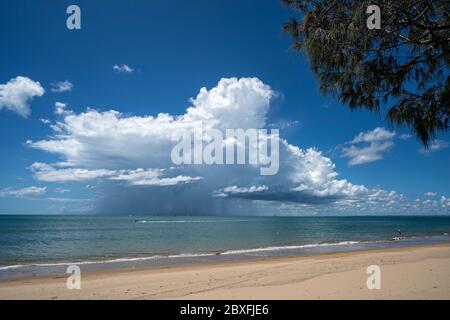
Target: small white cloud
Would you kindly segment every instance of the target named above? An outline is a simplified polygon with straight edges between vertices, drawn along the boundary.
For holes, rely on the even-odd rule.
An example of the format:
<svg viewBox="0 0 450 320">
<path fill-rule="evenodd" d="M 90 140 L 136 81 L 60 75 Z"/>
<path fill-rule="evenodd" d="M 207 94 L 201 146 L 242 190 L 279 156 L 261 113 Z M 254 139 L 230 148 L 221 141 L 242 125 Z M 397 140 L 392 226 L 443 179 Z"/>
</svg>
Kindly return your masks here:
<svg viewBox="0 0 450 320">
<path fill-rule="evenodd" d="M 19 76 L 10 80 L 5 84 L 0 84 L 0 110 L 5 109 L 16 112 L 17 113 L 24 117 L 28 117 L 30 115 L 31 111 L 29 103 L 35 96 L 39 97 L 43 95 L 45 92 L 44 88 L 40 84 L 40 83 L 32 80 L 26 77 Z"/>
<path fill-rule="evenodd" d="M 359 134 L 349 143 L 354 144 L 362 142 L 377 142 L 381 141 L 390 140 L 397 134 L 394 132 L 389 131 L 384 128 L 380 127 L 378 127 L 373 130 L 359 133 Z"/>
<path fill-rule="evenodd" d="M 387 141 L 382 143 L 374 142 L 370 143 L 370 145 L 365 147 L 355 147 L 357 146 L 344 147 L 342 150 L 342 154 L 344 158 L 349 158 L 348 164 L 351 166 L 363 164 L 372 162 L 383 159 L 384 153 L 388 151 L 393 147 L 394 143 L 391 141 Z"/>
<path fill-rule="evenodd" d="M 70 168 L 58 169 L 55 168 L 51 165 L 45 163 L 35 162 L 29 167 L 33 173 L 35 178 L 40 181 L 53 182 L 70 182 L 88 180 L 94 179 L 102 177 L 106 177 L 110 176 L 115 173 L 113 170 L 97 169 Z"/>
<path fill-rule="evenodd" d="M 55 105 L 55 114 L 60 115 L 65 115 L 70 114 L 70 111 L 66 109 L 67 105 L 66 103 L 58 102 L 56 102 Z"/>
<path fill-rule="evenodd" d="M 447 141 L 443 140 L 435 140 L 429 145 L 428 149 L 423 148 L 419 150 L 419 152 L 424 154 L 427 153 L 437 152 L 438 151 L 446 148 L 450 145 L 449 144 Z"/>
<path fill-rule="evenodd" d="M 57 193 L 62 194 L 66 193 L 71 191 L 68 189 L 60 188 L 56 188 L 55 191 Z"/>
<path fill-rule="evenodd" d="M 433 197 L 437 195 L 437 193 L 435 192 L 426 192 L 424 195 L 426 196 Z"/>
<path fill-rule="evenodd" d="M 413 137 L 412 136 L 411 134 L 401 134 L 399 137 L 399 139 L 403 140 L 407 140 Z"/>
<path fill-rule="evenodd" d="M 297 120 L 291 120 L 281 119 L 273 123 L 269 123 L 268 126 L 270 128 L 280 129 L 281 130 L 292 129 L 296 128 L 300 126 L 300 122 Z"/>
<path fill-rule="evenodd" d="M 46 193 L 46 187 L 42 187 L 30 186 L 32 187 L 28 187 L 19 189 L 9 188 L 11 187 L 5 188 L 0 190 L 0 197 L 14 197 L 21 198 L 28 197 L 39 196 Z"/>
<path fill-rule="evenodd" d="M 60 93 L 70 91 L 73 89 L 73 85 L 70 81 L 66 80 L 64 81 L 60 81 L 52 83 L 51 84 L 51 91 Z"/>
<path fill-rule="evenodd" d="M 129 66 L 125 64 L 121 64 L 123 65 L 114 65 L 113 68 L 116 72 L 123 73 L 130 73 L 134 72 L 134 69 Z"/>
<path fill-rule="evenodd" d="M 342 148 L 342 156 L 349 159 L 348 163 L 350 166 L 363 164 L 383 159 L 384 154 L 392 148 L 394 144 L 393 140 L 396 134 L 395 132 L 392 132 L 380 127 L 373 130 L 359 133 L 354 139 L 346 144 L 351 146 Z M 366 146 L 355 146 L 361 143 L 366 143 Z"/>
<path fill-rule="evenodd" d="M 201 177 L 180 176 L 170 177 L 161 177 L 164 170 L 154 169 L 145 169 L 140 168 L 135 170 L 126 170 L 120 171 L 117 175 L 110 178 L 112 180 L 120 180 L 129 182 L 131 186 L 132 185 L 139 186 L 137 185 L 146 186 L 168 186 L 180 184 L 193 182 L 201 179 Z"/>
<path fill-rule="evenodd" d="M 50 197 L 45 199 L 48 200 L 46 201 L 59 203 L 72 202 L 78 203 L 81 202 L 88 202 L 92 201 L 92 199 L 76 198 L 70 198 L 54 197 Z"/>
<path fill-rule="evenodd" d="M 44 124 L 51 124 L 51 121 L 48 119 L 42 118 L 38 120 Z"/>
<path fill-rule="evenodd" d="M 266 191 L 270 190 L 269 189 L 266 185 L 252 185 L 254 186 L 247 187 L 229 186 L 214 192 L 213 196 L 220 197 L 225 197 L 229 195 L 239 195 L 256 193 L 260 193 Z"/>
</svg>

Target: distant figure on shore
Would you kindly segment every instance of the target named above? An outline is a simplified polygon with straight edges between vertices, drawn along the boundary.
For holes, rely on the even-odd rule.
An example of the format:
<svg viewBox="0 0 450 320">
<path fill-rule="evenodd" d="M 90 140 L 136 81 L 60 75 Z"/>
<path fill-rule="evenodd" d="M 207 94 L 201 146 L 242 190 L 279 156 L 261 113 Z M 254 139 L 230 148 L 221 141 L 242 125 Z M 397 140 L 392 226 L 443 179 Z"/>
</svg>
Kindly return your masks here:
<svg viewBox="0 0 450 320">
<path fill-rule="evenodd" d="M 398 229 L 398 235 L 401 236 L 402 236 L 402 233 L 400 229 Z"/>
</svg>

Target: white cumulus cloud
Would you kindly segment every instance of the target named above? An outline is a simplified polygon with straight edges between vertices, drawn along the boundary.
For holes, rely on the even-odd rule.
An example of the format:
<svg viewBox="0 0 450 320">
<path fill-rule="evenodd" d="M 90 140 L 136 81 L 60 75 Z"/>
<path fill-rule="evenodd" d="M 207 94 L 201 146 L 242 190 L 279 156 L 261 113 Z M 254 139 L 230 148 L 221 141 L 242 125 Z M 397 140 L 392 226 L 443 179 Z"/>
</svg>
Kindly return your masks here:
<svg viewBox="0 0 450 320">
<path fill-rule="evenodd" d="M 125 64 L 121 64 L 123 65 L 115 65 L 113 66 L 113 70 L 120 73 L 130 73 L 134 72 L 134 69 L 129 66 Z"/>
<path fill-rule="evenodd" d="M 42 187 L 30 186 L 32 187 L 19 188 L 19 189 L 10 187 L 6 188 L 0 190 L 0 197 L 15 197 L 20 198 L 29 197 L 33 197 L 42 195 L 46 193 L 46 187 Z"/>
<path fill-rule="evenodd" d="M 66 80 L 64 81 L 59 81 L 51 83 L 51 91 L 59 93 L 70 91 L 73 89 L 73 85 L 70 81 Z"/>
<path fill-rule="evenodd" d="M 384 128 L 378 127 L 373 130 L 359 133 L 354 139 L 346 144 L 342 149 L 342 156 L 349 159 L 347 163 L 351 166 L 363 164 L 372 162 L 383 159 L 384 154 L 390 150 L 394 145 L 393 139 L 397 133 L 389 131 Z"/>
<path fill-rule="evenodd" d="M 29 78 L 21 76 L 19 76 L 10 80 L 4 84 L 0 84 L 0 110 L 5 109 L 16 112 L 17 113 L 24 117 L 28 117 L 31 113 L 31 109 L 29 103 L 34 97 L 38 97 L 42 96 L 45 92 L 44 88 L 40 84 L 39 82 L 34 81 Z"/>
<path fill-rule="evenodd" d="M 71 113 L 66 109 L 67 105 L 66 103 L 58 102 L 56 102 L 55 105 L 55 114 L 58 115 L 63 115 Z"/>
<path fill-rule="evenodd" d="M 179 137 L 175 133 L 181 129 L 193 130 L 200 121 L 205 129 L 214 128 L 223 132 L 227 129 L 265 128 L 268 124 L 267 118 L 272 98 L 276 96 L 276 92 L 257 78 L 223 78 L 212 89 L 202 88 L 182 115 L 163 114 L 138 116 L 126 115 L 115 110 L 103 111 L 88 109 L 80 114 L 67 110 L 56 123 L 51 125 L 52 134 L 49 139 L 26 142 L 30 147 L 48 152 L 62 158 L 64 162 L 53 164 L 35 163 L 30 167 L 36 180 L 59 183 L 95 180 L 97 193 L 101 195 L 96 204 L 96 211 L 110 211 L 197 214 L 269 214 L 273 213 L 294 214 L 301 212 L 313 213 L 322 210 L 372 210 L 383 213 L 404 204 L 403 197 L 393 192 L 355 184 L 339 176 L 332 160 L 314 148 L 302 149 L 277 136 L 279 143 L 279 172 L 274 176 L 261 176 L 257 165 L 174 165 L 171 160 L 171 152 Z M 357 136 L 352 143 L 384 144 L 396 135 L 381 128 Z M 377 152 L 368 153 L 372 158 L 377 156 Z"/>
</svg>

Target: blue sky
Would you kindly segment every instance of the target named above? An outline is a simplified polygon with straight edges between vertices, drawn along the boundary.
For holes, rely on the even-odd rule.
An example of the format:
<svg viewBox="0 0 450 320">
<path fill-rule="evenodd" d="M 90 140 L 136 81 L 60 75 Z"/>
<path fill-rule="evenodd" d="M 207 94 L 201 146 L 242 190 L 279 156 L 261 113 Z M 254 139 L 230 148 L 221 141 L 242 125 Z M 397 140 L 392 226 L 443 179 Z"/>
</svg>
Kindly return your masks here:
<svg viewBox="0 0 450 320">
<path fill-rule="evenodd" d="M 176 194 L 180 197 L 176 205 L 160 211 L 168 213 L 200 213 L 284 214 L 362 213 L 373 214 L 391 213 L 446 214 L 450 212 L 449 166 L 450 152 L 448 135 L 438 137 L 431 152 L 422 153 L 420 144 L 403 129 L 390 128 L 384 120 L 384 115 L 361 111 L 352 112 L 332 98 L 321 96 L 304 56 L 289 49 L 291 41 L 282 30 L 282 24 L 293 14 L 278 1 L 228 1 L 222 0 L 170 1 L 76 1 L 81 9 L 81 30 L 67 30 L 66 23 L 68 1 L 21 1 L 3 1 L 0 5 L 0 36 L 4 46 L 0 53 L 0 83 L 5 93 L 19 76 L 29 79 L 22 84 L 28 88 L 25 104 L 32 111 L 26 118 L 0 100 L 0 128 L 1 132 L 0 213 L 68 213 L 91 212 L 155 213 L 161 206 L 148 199 L 148 194 L 158 194 L 158 199 L 171 202 Z M 263 185 L 274 191 L 292 176 L 285 172 L 275 179 L 263 181 L 249 173 L 241 175 L 243 179 L 206 181 L 218 173 L 196 171 L 203 181 L 198 188 L 195 182 L 169 186 L 155 185 L 138 187 L 97 174 L 92 178 L 42 179 L 42 166 L 32 165 L 38 163 L 47 165 L 54 174 L 76 174 L 80 171 L 56 171 L 67 169 L 67 161 L 74 170 L 135 170 L 139 168 L 167 170 L 172 164 L 162 165 L 156 160 L 133 162 L 133 155 L 119 161 L 120 156 L 140 149 L 127 149 L 126 138 L 123 146 L 113 145 L 111 149 L 122 151 L 107 158 L 96 153 L 95 143 L 106 145 L 106 140 L 81 138 L 74 132 L 56 132 L 51 126 L 58 122 L 68 126 L 91 107 L 101 119 L 91 125 L 101 127 L 106 118 L 104 112 L 115 110 L 121 113 L 120 119 L 139 119 L 164 113 L 174 116 L 184 114 L 201 89 L 221 88 L 220 79 L 236 78 L 236 86 L 247 92 L 246 82 L 240 79 L 256 79 L 273 92 L 265 123 L 267 127 L 280 128 L 281 136 L 292 145 L 304 150 L 313 148 L 322 155 L 318 162 L 327 157 L 334 165 L 332 171 L 339 181 L 346 180 L 354 186 L 363 186 L 369 191 L 355 194 L 347 189 L 330 197 L 320 196 L 312 203 L 275 201 L 273 195 L 284 194 L 286 190 L 277 189 L 268 200 L 263 193 L 254 201 L 243 195 L 216 200 L 212 195 L 217 190 L 235 187 L 244 192 L 254 185 Z M 76 140 L 86 151 L 82 157 L 67 157 L 71 150 L 55 151 L 53 147 L 32 144 L 41 141 L 60 141 L 68 138 Z M 312 181 L 305 192 L 316 195 L 326 188 Z M 68 81 L 73 86 L 64 92 L 54 92 L 58 82 Z M 46 93 L 38 94 L 28 87 L 37 83 Z M 204 212 L 194 206 L 192 199 L 205 204 Z M 64 104 L 64 109 L 58 114 L 55 107 L 56 102 Z M 301 166 L 307 175 L 317 169 Z M 368 199 L 377 203 L 369 209 L 366 205 Z M 302 154 L 303 159 L 310 161 L 311 154 Z M 117 136 L 112 142 L 120 143 L 122 138 Z M 175 177 L 194 173 L 188 170 Z M 325 178 L 322 182 L 329 187 L 331 182 Z M 369 154 L 363 161 L 354 160 Z M 130 68 L 127 72 L 122 69 L 125 64 Z M 166 172 L 157 179 L 166 177 Z"/>
</svg>

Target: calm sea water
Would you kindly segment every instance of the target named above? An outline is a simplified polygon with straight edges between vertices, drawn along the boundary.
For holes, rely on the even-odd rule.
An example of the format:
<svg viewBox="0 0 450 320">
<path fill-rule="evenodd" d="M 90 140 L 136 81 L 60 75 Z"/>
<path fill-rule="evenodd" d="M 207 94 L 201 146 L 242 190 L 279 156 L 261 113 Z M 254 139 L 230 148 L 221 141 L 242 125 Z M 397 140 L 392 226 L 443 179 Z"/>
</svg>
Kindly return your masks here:
<svg viewBox="0 0 450 320">
<path fill-rule="evenodd" d="M 330 252 L 450 241 L 450 217 L 140 217 L 118 216 L 56 216 L 2 215 L 0 219 L 0 277 L 35 275 L 54 273 L 64 273 L 67 263 L 77 263 L 91 269 L 110 267 L 135 267 L 151 265 L 164 265 L 174 263 L 186 263 L 225 259 L 256 258 L 285 255 L 299 255 L 318 252 Z M 391 240 L 398 235 L 399 228 L 403 238 L 397 241 Z"/>
</svg>

